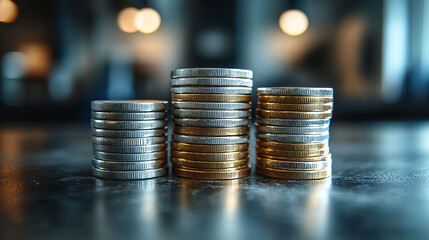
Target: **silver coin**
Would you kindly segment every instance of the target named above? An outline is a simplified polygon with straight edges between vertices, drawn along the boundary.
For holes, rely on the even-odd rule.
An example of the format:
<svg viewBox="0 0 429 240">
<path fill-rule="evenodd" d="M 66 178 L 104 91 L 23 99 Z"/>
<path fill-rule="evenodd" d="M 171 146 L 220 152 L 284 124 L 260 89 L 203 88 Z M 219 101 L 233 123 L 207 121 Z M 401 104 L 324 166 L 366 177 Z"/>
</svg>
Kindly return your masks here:
<svg viewBox="0 0 429 240">
<path fill-rule="evenodd" d="M 106 179 L 115 180 L 132 180 L 147 179 L 154 178 L 166 175 L 168 172 L 168 167 L 167 165 L 161 168 L 147 170 L 137 171 L 113 171 L 105 170 L 93 167 L 92 168 L 92 174 L 97 177 Z"/>
<path fill-rule="evenodd" d="M 329 139 L 329 132 L 325 132 L 317 135 L 298 135 L 278 134 L 260 133 L 256 133 L 256 138 L 259 139 L 267 141 L 281 142 L 288 143 L 300 143 L 313 142 L 317 142 L 327 140 Z"/>
<path fill-rule="evenodd" d="M 117 153 L 110 153 L 97 151 L 93 151 L 93 157 L 97 159 L 109 161 L 114 161 L 119 162 L 126 161 L 124 162 L 145 161 L 149 161 L 158 159 L 162 159 L 167 157 L 167 151 L 152 152 L 146 153 L 137 153 L 131 154 L 127 153 L 123 154 Z"/>
<path fill-rule="evenodd" d="M 275 87 L 271 88 L 258 88 L 257 90 L 257 94 L 260 95 L 283 95 L 314 96 L 326 96 L 330 97 L 333 96 L 333 89 L 331 88 L 318 88 L 298 87 Z"/>
<path fill-rule="evenodd" d="M 271 158 L 264 158 L 258 157 L 257 160 L 257 164 L 262 165 L 260 166 L 265 166 L 278 169 L 291 170 L 320 170 L 329 167 L 331 167 L 332 162 L 331 158 L 325 161 L 305 162 L 288 161 L 269 159 Z"/>
<path fill-rule="evenodd" d="M 149 161 L 135 162 L 119 162 L 107 161 L 96 159 L 92 159 L 92 166 L 96 168 L 107 170 L 116 171 L 137 171 L 153 169 L 160 168 L 166 165 L 167 163 L 166 159 L 162 159 Z"/>
<path fill-rule="evenodd" d="M 248 118 L 251 116 L 250 111 L 243 111 L 235 110 L 231 111 L 225 110 L 203 110 L 183 109 L 175 109 L 172 111 L 172 115 L 176 117 L 183 118 L 211 118 L 209 119 L 218 118 Z"/>
<path fill-rule="evenodd" d="M 213 137 L 201 136 L 183 135 L 173 134 L 172 137 L 174 141 L 186 143 L 197 144 L 211 144 L 215 145 L 222 144 L 234 144 L 247 143 L 249 140 L 248 135 L 243 136 L 239 136 L 217 137 Z"/>
<path fill-rule="evenodd" d="M 181 94 L 185 93 L 204 94 L 251 94 L 252 90 L 252 88 L 244 87 L 172 87 L 171 90 L 172 93 Z"/>
<path fill-rule="evenodd" d="M 285 126 L 298 127 L 316 126 L 325 125 L 330 123 L 330 119 L 316 119 L 296 120 L 285 119 L 265 118 L 257 118 L 257 123 L 263 125 Z"/>
<path fill-rule="evenodd" d="M 93 144 L 93 150 L 98 151 L 110 153 L 127 153 L 131 154 L 136 153 L 142 153 L 157 152 L 166 150 L 167 145 L 165 144 L 160 144 L 141 146 L 115 146 L 107 145 Z"/>
<path fill-rule="evenodd" d="M 162 119 L 166 119 L 167 117 L 167 113 L 166 111 L 160 112 L 144 112 L 132 113 L 110 112 L 102 112 L 92 111 L 91 115 L 93 119 L 115 120 L 137 120 L 142 121 L 147 120 Z"/>
<path fill-rule="evenodd" d="M 167 128 L 154 129 L 142 130 L 109 130 L 105 129 L 91 128 L 92 134 L 93 136 L 100 137 L 122 138 L 134 138 L 149 137 L 162 136 L 166 136 L 167 134 Z"/>
<path fill-rule="evenodd" d="M 171 80 L 171 85 L 172 87 L 181 86 L 218 86 L 239 87 L 252 87 L 254 82 L 250 79 L 230 78 L 177 78 Z"/>
<path fill-rule="evenodd" d="M 249 103 L 228 103 L 208 102 L 189 102 L 173 101 L 172 104 L 174 108 L 193 109 L 208 109 L 212 110 L 216 109 L 221 110 L 247 110 L 251 109 L 251 104 Z"/>
<path fill-rule="evenodd" d="M 167 139 L 167 136 L 160 136 L 156 137 L 135 138 L 116 138 L 96 137 L 92 137 L 93 143 L 103 145 L 125 146 L 141 146 L 158 144 L 162 143 L 166 143 Z"/>
<path fill-rule="evenodd" d="M 110 129 L 128 130 L 135 129 L 150 129 L 165 128 L 167 124 L 167 120 L 160 120 L 138 121 L 116 121 L 102 120 L 92 119 L 91 121 L 91 125 L 93 128 Z"/>
<path fill-rule="evenodd" d="M 250 70 L 240 69 L 218 68 L 183 68 L 181 69 L 176 69 L 171 72 L 171 78 L 183 78 L 192 77 L 190 78 L 197 77 L 218 77 L 239 78 L 247 78 L 249 79 L 253 78 L 253 72 Z"/>
<path fill-rule="evenodd" d="M 250 124 L 250 119 L 200 119 L 178 118 L 173 118 L 173 123 L 180 126 L 185 126 L 206 127 L 229 127 L 242 126 L 246 126 Z"/>
<path fill-rule="evenodd" d="M 257 123 L 256 127 L 257 131 L 261 133 L 285 134 L 294 134 L 298 135 L 315 134 L 321 134 L 321 133 L 329 131 L 329 126 L 328 124 L 324 125 L 308 127 L 286 127 L 278 126 L 262 125 L 258 125 Z"/>
<path fill-rule="evenodd" d="M 168 106 L 168 101 L 154 100 L 122 100 L 118 101 L 114 100 L 97 100 L 91 102 L 91 107 L 93 111 L 117 112 L 136 112 L 159 111 L 165 111 Z"/>
</svg>

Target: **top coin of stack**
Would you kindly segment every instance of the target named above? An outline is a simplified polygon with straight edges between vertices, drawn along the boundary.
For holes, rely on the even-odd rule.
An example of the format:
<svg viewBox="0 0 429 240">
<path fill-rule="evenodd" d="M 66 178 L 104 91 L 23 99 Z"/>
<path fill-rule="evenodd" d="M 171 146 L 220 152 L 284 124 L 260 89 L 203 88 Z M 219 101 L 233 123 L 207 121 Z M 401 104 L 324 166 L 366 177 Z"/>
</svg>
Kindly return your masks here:
<svg viewBox="0 0 429 240">
<path fill-rule="evenodd" d="M 168 102 L 164 101 L 150 100 L 136 100 L 132 101 L 93 101 L 91 105 L 92 109 L 92 118 L 91 122 L 93 139 L 93 157 L 92 162 L 93 166 L 92 171 L 94 176 L 108 179 L 125 180 L 144 179 L 157 177 L 165 175 L 168 171 L 166 148 L 167 134 L 167 112 Z"/>
<path fill-rule="evenodd" d="M 251 106 L 251 94 L 253 83 L 252 79 L 253 75 L 252 71 L 239 69 L 201 68 L 192 68 L 190 69 L 179 69 L 172 71 L 171 90 L 174 110 L 172 111 L 173 119 L 173 138 L 171 154 L 173 165 L 173 171 L 177 176 L 199 179 L 235 179 L 250 175 L 250 168 L 248 161 L 250 112 Z"/>
<path fill-rule="evenodd" d="M 257 141 L 257 161 L 256 172 L 259 174 L 272 177 L 288 179 L 319 179 L 331 176 L 331 156 L 328 145 L 329 137 L 329 125 L 332 114 L 333 102 L 333 88 L 298 88 L 280 87 L 278 88 L 258 88 L 258 107 L 256 111 L 257 117 L 256 133 Z"/>
</svg>

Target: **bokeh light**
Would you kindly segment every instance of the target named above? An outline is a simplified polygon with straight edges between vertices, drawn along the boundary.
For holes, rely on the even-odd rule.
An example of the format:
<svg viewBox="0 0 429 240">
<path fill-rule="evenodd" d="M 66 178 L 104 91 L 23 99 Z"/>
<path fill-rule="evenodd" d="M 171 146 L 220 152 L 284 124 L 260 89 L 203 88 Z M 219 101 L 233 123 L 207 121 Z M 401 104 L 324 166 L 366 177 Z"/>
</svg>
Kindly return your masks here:
<svg viewBox="0 0 429 240">
<path fill-rule="evenodd" d="M 145 33 L 152 33 L 156 31 L 160 26 L 161 22 L 161 18 L 157 11 L 153 9 L 149 8 L 144 8 L 139 11 L 138 12 L 135 17 L 135 26 L 140 32 Z"/>
<path fill-rule="evenodd" d="M 18 15 L 18 9 L 17 5 L 13 2 L 9 0 L 0 0 L 0 22 L 5 23 L 11 23 L 15 21 Z"/>
<path fill-rule="evenodd" d="M 135 24 L 135 19 L 137 12 L 138 14 L 138 9 L 130 7 L 122 9 L 118 15 L 117 22 L 119 28 L 124 32 L 129 33 L 133 33 L 138 31 Z"/>
<path fill-rule="evenodd" d="M 281 14 L 279 21 L 279 25 L 283 32 L 289 35 L 293 36 L 297 36 L 302 34 L 307 30 L 309 22 L 307 17 L 305 13 L 299 10 L 287 10 Z"/>
</svg>

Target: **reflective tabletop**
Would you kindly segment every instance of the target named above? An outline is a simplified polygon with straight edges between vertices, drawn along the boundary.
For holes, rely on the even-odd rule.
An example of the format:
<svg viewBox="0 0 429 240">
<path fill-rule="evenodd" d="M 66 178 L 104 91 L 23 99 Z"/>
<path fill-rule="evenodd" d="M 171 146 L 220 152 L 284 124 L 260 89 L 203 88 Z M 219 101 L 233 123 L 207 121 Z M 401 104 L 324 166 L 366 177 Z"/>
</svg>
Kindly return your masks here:
<svg viewBox="0 0 429 240">
<path fill-rule="evenodd" d="M 139 181 L 117 181 L 97 179 L 91 176 L 91 140 L 89 127 L 51 124 L 35 126 L 22 125 L 2 126 L 0 130 L 0 239 L 364 239 L 423 239 L 429 237 L 429 122 L 333 123 L 331 129 L 331 151 L 333 155 L 333 177 L 328 179 L 315 181 L 293 181 L 268 178 L 256 175 L 253 168 L 251 177 L 229 181 L 194 180 L 175 177 L 171 173 L 168 177 Z M 252 150 L 251 164 L 255 165 L 255 151 Z"/>
</svg>

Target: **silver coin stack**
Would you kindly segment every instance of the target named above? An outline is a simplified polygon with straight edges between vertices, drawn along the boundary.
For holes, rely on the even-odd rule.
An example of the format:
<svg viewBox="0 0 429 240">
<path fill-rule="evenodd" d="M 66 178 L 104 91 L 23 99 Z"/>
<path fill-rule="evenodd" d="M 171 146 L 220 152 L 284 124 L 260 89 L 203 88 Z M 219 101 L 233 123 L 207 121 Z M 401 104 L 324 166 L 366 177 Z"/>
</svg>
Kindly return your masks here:
<svg viewBox="0 0 429 240">
<path fill-rule="evenodd" d="M 332 115 L 333 101 L 333 88 L 310 88 L 288 87 L 279 87 L 277 88 L 258 88 L 257 92 L 258 96 L 258 107 L 256 111 L 257 119 L 256 131 L 257 145 L 257 161 L 256 172 L 259 174 L 276 178 L 291 179 L 321 179 L 331 176 L 331 167 L 332 159 L 329 150 L 329 126 Z"/>
<path fill-rule="evenodd" d="M 168 102 L 155 100 L 132 100 L 128 101 L 94 101 L 91 103 L 92 111 L 92 117 L 91 121 L 93 140 L 93 147 L 92 172 L 94 176 L 105 179 L 124 180 L 132 180 L 153 178 L 162 176 L 168 173 L 167 150 L 167 114 Z"/>
<path fill-rule="evenodd" d="M 253 72 L 249 70 L 235 69 L 205 68 L 174 69 L 171 74 L 172 97 L 174 110 L 172 111 L 173 121 L 172 149 L 171 153 L 173 165 L 173 172 L 178 176 L 199 179 L 234 179 L 249 176 L 251 167 L 248 163 L 249 151 L 249 128 L 251 113 L 251 95 L 253 83 Z"/>
</svg>

